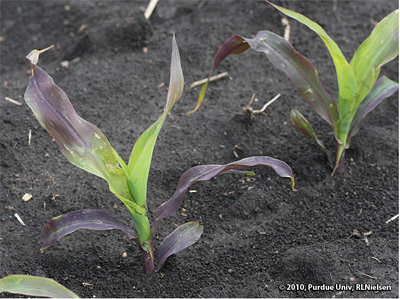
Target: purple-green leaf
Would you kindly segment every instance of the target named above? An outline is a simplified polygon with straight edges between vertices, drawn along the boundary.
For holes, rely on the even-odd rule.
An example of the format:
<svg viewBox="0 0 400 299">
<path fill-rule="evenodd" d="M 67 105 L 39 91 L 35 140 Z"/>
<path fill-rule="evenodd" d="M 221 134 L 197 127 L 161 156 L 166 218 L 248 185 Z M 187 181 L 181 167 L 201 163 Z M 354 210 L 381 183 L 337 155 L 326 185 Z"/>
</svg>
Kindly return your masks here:
<svg viewBox="0 0 400 299">
<path fill-rule="evenodd" d="M 130 239 L 136 239 L 136 235 L 134 231 L 121 222 L 113 215 L 104 211 L 87 209 L 85 210 L 77 210 L 51 219 L 45 226 L 45 238 L 41 249 L 39 250 L 42 252 L 53 245 L 61 238 L 79 229 L 102 230 L 107 230 L 118 229 L 125 233 Z"/>
<path fill-rule="evenodd" d="M 128 182 L 131 195 L 135 203 L 139 206 L 147 210 L 146 195 L 147 197 L 147 186 L 148 178 L 153 152 L 159 133 L 168 114 L 174 105 L 182 95 L 184 84 L 184 79 L 181 64 L 178 46 L 176 42 L 175 36 L 173 36 L 172 43 L 172 50 L 170 68 L 170 80 L 166 105 L 162 114 L 155 123 L 146 130 L 138 139 L 131 153 L 128 165 L 129 173 Z M 151 233 L 150 224 L 147 217 L 135 213 L 131 213 L 132 218 L 139 236 L 141 243 L 150 239 Z"/>
<path fill-rule="evenodd" d="M 318 75 L 318 72 L 310 61 L 296 51 L 294 47 L 285 39 L 269 31 L 259 31 L 254 39 L 245 39 L 253 50 L 265 53 L 273 65 L 287 76 L 306 102 L 325 120 L 334 127 L 338 120 L 337 104 L 326 91 Z"/>
<path fill-rule="evenodd" d="M 197 106 L 192 110 L 187 113 L 191 114 L 197 111 L 200 107 L 204 99 L 208 84 L 211 77 L 219 65 L 227 56 L 231 55 L 235 55 L 243 53 L 249 49 L 249 45 L 241 36 L 235 35 L 229 39 L 220 47 L 215 56 L 213 63 L 212 69 L 208 78 L 207 82 L 203 85 L 198 99 Z"/>
<path fill-rule="evenodd" d="M 32 74 L 25 95 L 25 101 L 32 110 L 40 123 L 46 129 L 59 145 L 63 154 L 67 157 L 70 162 L 83 169 L 105 179 L 109 177 L 110 170 L 117 169 L 119 164 L 115 157 L 110 144 L 100 129 L 83 119 L 77 114 L 65 92 L 55 84 L 52 78 L 42 69 L 36 65 L 38 58 L 37 50 L 33 50 L 27 57 L 32 69 Z"/>
<path fill-rule="evenodd" d="M 197 222 L 189 222 L 180 226 L 176 229 L 164 239 L 158 248 L 156 255 L 156 260 L 158 260 L 157 271 L 162 267 L 168 257 L 190 246 L 196 242 L 200 237 L 203 232 L 203 227 Z"/>
<path fill-rule="evenodd" d="M 153 235 L 158 227 L 160 221 L 165 218 L 176 212 L 181 206 L 187 191 L 192 184 L 201 181 L 207 181 L 219 174 L 229 172 L 238 168 L 245 167 L 250 167 L 259 165 L 271 167 L 279 176 L 291 178 L 292 183 L 292 187 L 294 190 L 294 177 L 291 169 L 285 162 L 266 156 L 261 156 L 257 157 L 250 157 L 224 165 L 202 165 L 196 166 L 188 170 L 181 176 L 174 194 L 169 200 L 165 202 L 156 209 L 154 213 L 155 218 L 156 218 L 153 224 Z"/>
<path fill-rule="evenodd" d="M 297 110 L 293 109 L 290 113 L 290 118 L 293 124 L 296 128 L 297 130 L 303 134 L 312 138 L 320 147 L 325 153 L 327 153 L 326 149 L 322 141 L 318 139 L 311 125 L 305 117 Z"/>
<path fill-rule="evenodd" d="M 25 275 L 10 275 L 0 279 L 0 294 L 4 292 L 26 295 L 26 296 L 60 298 L 79 298 L 76 294 L 66 288 L 55 281 L 51 279 L 42 277 L 31 276 Z"/>
<path fill-rule="evenodd" d="M 173 36 L 172 43 L 172 50 L 170 72 L 170 80 L 167 101 L 163 113 L 156 122 L 141 135 L 137 141 L 132 151 L 129 162 L 128 167 L 131 173 L 129 179 L 131 193 L 135 202 L 140 206 L 146 206 L 146 193 L 148 176 L 154 148 L 156 141 L 167 115 L 174 105 L 182 95 L 184 84 L 184 79 L 182 71 L 179 50 L 176 41 L 175 36 Z"/>
<path fill-rule="evenodd" d="M 221 62 L 225 58 L 230 54 L 238 54 L 242 53 L 250 47 L 256 51 L 265 53 L 270 61 L 276 68 L 285 73 L 295 87 L 307 103 L 324 119 L 335 127 L 338 120 L 338 115 L 337 104 L 326 91 L 318 75 L 317 71 L 311 62 L 303 56 L 298 53 L 290 43 L 283 38 L 269 31 L 260 31 L 254 39 L 249 39 L 236 35 L 226 41 L 216 54 L 211 75 Z M 197 107 L 192 112 L 196 111 L 200 106 L 204 96 L 208 82 L 202 88 L 199 97 Z"/>
<path fill-rule="evenodd" d="M 390 96 L 398 90 L 399 84 L 389 79 L 385 76 L 382 76 L 376 83 L 374 87 L 367 96 L 361 103 L 358 107 L 357 111 L 354 117 L 349 133 L 348 146 L 349 146 L 352 137 L 357 133 L 361 126 L 363 121 L 367 114 L 377 107 L 384 99 Z"/>
<path fill-rule="evenodd" d="M 80 117 L 75 110 L 65 92 L 55 84 L 52 78 L 42 69 L 36 65 L 40 56 L 38 55 L 47 49 L 41 51 L 33 50 L 26 56 L 32 68 L 32 75 L 30 79 L 24 96 L 27 103 L 40 123 L 50 134 L 58 144 L 62 152 L 71 163 L 81 168 L 106 180 L 109 184 L 110 190 L 126 204 L 129 209 L 142 214 L 146 211 L 135 204 L 131 198 L 127 183 L 127 178 L 124 170 L 120 167 L 116 152 L 114 151 L 109 142 L 101 130 L 94 125 Z"/>
</svg>

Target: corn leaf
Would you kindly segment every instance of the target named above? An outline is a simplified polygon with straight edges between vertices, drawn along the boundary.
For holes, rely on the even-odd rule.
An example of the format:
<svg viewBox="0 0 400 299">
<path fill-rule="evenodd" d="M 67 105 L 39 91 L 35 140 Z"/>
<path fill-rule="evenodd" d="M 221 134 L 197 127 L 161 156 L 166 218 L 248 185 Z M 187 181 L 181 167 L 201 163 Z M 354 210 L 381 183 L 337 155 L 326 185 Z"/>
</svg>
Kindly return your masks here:
<svg viewBox="0 0 400 299">
<path fill-rule="evenodd" d="M 155 219 L 152 232 L 154 235 L 161 220 L 171 215 L 177 211 L 182 204 L 187 191 L 192 184 L 201 181 L 207 181 L 219 174 L 229 172 L 238 168 L 255 166 L 259 165 L 271 167 L 279 176 L 291 178 L 292 183 L 292 187 L 294 191 L 294 177 L 291 169 L 285 162 L 266 156 L 260 156 L 258 157 L 250 157 L 224 165 L 200 165 L 189 169 L 181 176 L 174 194 L 169 200 L 165 202 L 156 209 L 154 213 Z"/>
<path fill-rule="evenodd" d="M 399 87 L 398 83 L 389 79 L 385 76 L 382 76 L 376 83 L 373 88 L 367 96 L 361 103 L 358 108 L 353 120 L 349 133 L 350 138 L 356 134 L 360 128 L 362 124 L 363 120 L 369 112 L 370 112 L 386 98 L 390 96 L 396 92 Z M 350 144 L 350 140 L 348 140 L 348 145 Z"/>
<path fill-rule="evenodd" d="M 299 13 L 290 10 L 272 3 L 267 0 L 267 2 L 286 15 L 302 23 L 319 35 L 327 47 L 335 65 L 337 75 L 339 91 L 339 99 L 338 101 L 339 113 L 341 117 L 345 117 L 351 110 L 353 104 L 353 100 L 357 90 L 357 80 L 352 68 L 346 59 L 338 46 L 320 25 Z"/>
<path fill-rule="evenodd" d="M 42 69 L 36 65 L 39 58 L 39 54 L 44 51 L 32 50 L 27 57 L 32 69 L 32 75 L 30 79 L 24 96 L 27 103 L 40 123 L 57 142 L 62 152 L 71 163 L 83 169 L 104 179 L 108 182 L 111 191 L 122 200 L 125 202 L 132 202 L 127 183 L 127 177 L 124 170 L 120 166 L 118 158 L 120 159 L 101 130 L 94 125 L 80 117 L 75 110 L 65 92 L 58 86 L 54 82 L 52 78 Z M 135 207 L 135 211 L 143 212 L 143 209 Z"/>
<path fill-rule="evenodd" d="M 218 51 L 214 59 L 211 75 L 221 62 L 225 58 L 230 54 L 239 54 L 249 47 L 256 51 L 265 53 L 274 66 L 286 74 L 306 102 L 324 119 L 330 124 L 335 125 L 338 121 L 338 117 L 337 104 L 331 97 L 324 88 L 315 68 L 310 61 L 296 51 L 290 43 L 281 37 L 269 31 L 259 31 L 254 39 L 249 39 L 236 35 L 227 40 L 224 44 Z M 192 112 L 196 111 L 200 107 L 208 82 L 202 88 L 199 98 L 197 107 Z"/>
<path fill-rule="evenodd" d="M 0 294 L 6 292 L 16 294 L 20 294 L 28 296 L 35 296 L 57 298 L 79 298 L 76 294 L 66 288 L 55 281 L 51 279 L 42 277 L 31 276 L 25 275 L 10 275 L 0 279 Z"/>
<path fill-rule="evenodd" d="M 236 35 L 226 41 L 219 49 L 216 54 L 214 58 L 212 69 L 206 83 L 203 85 L 198 98 L 197 106 L 192 110 L 187 113 L 191 114 L 197 111 L 200 107 L 204 99 L 205 94 L 208 86 L 209 81 L 211 77 L 220 64 L 227 56 L 232 55 L 237 55 L 243 53 L 249 49 L 249 45 L 247 43 L 242 37 Z"/>
<path fill-rule="evenodd" d="M 77 210 L 51 219 L 45 226 L 45 238 L 42 247 L 39 251 L 43 252 L 48 248 L 54 245 L 59 239 L 80 229 L 101 230 L 108 230 L 117 229 L 123 232 L 131 239 L 136 239 L 136 235 L 134 231 L 121 222 L 113 215 L 104 211 L 87 209 L 85 210 Z"/>
<path fill-rule="evenodd" d="M 131 193 L 134 200 L 139 206 L 144 207 L 146 206 L 146 201 L 147 183 L 152 156 L 155 144 L 159 133 L 165 120 L 167 115 L 182 94 L 184 85 L 184 80 L 182 72 L 178 46 L 177 46 L 174 35 L 172 43 L 172 53 L 171 60 L 170 81 L 167 102 L 163 113 L 157 121 L 139 137 L 132 151 L 129 162 L 128 168 L 131 173 L 128 181 Z"/>
<path fill-rule="evenodd" d="M 189 222 L 180 226 L 165 238 L 157 249 L 156 258 L 158 261 L 157 267 L 157 271 L 162 267 L 168 257 L 179 252 L 184 249 L 194 244 L 200 237 L 203 232 L 203 227 L 197 222 Z"/>
<path fill-rule="evenodd" d="M 360 46 L 356 52 L 350 64 L 354 71 L 358 82 L 357 94 L 358 94 L 357 100 L 353 103 L 354 109 L 358 107 L 359 103 L 366 97 L 374 85 L 379 75 L 381 66 L 387 63 L 397 57 L 399 53 L 399 17 L 398 10 L 395 10 L 378 23 L 370 35 Z"/>
<path fill-rule="evenodd" d="M 256 51 L 265 53 L 273 65 L 279 70 L 286 74 L 303 98 L 320 116 L 334 127 L 338 120 L 338 115 L 336 102 L 334 101 L 324 88 L 317 71 L 310 61 L 296 51 L 290 43 L 283 38 L 269 31 L 259 31 L 254 39 L 245 39 L 251 47 Z"/>
<path fill-rule="evenodd" d="M 297 110 L 293 109 L 290 113 L 290 117 L 293 124 L 296 128 L 297 130 L 303 134 L 312 138 L 320 147 L 325 153 L 327 153 L 326 149 L 322 141 L 318 139 L 311 125 L 303 115 Z"/>
</svg>

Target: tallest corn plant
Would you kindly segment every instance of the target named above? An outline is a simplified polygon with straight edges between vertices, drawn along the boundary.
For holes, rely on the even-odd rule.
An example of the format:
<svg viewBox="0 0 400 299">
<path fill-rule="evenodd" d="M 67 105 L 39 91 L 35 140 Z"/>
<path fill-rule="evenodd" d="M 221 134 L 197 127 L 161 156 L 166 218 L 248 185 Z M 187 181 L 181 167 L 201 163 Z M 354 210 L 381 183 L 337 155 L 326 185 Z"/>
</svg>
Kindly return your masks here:
<svg viewBox="0 0 400 299">
<path fill-rule="evenodd" d="M 378 23 L 370 35 L 359 47 L 349 63 L 336 43 L 319 24 L 300 14 L 267 1 L 274 7 L 286 15 L 302 23 L 319 35 L 330 53 L 336 69 L 338 88 L 338 99 L 333 98 L 324 88 L 316 69 L 309 60 L 297 52 L 290 42 L 270 31 L 261 31 L 253 38 L 246 38 L 236 35 L 226 41 L 220 48 L 215 56 L 210 77 L 219 65 L 228 55 L 244 53 L 250 48 L 258 52 L 263 52 L 274 66 L 286 75 L 303 98 L 320 116 L 332 126 L 336 140 L 336 154 L 334 171 L 343 168 L 345 151 L 350 145 L 352 138 L 358 131 L 365 116 L 377 106 L 381 101 L 394 93 L 398 88 L 398 83 L 391 80 L 384 76 L 377 80 L 382 66 L 397 57 L 399 52 L 399 20 L 398 9 L 392 12 Z M 291 114 L 291 120 L 300 132 L 313 138 L 325 151 L 325 147 L 316 136 L 309 122 L 297 111 L 293 110 Z M 192 112 L 196 111 L 200 106 L 204 98 L 208 82 L 203 87 L 200 93 L 197 106 Z"/>
</svg>

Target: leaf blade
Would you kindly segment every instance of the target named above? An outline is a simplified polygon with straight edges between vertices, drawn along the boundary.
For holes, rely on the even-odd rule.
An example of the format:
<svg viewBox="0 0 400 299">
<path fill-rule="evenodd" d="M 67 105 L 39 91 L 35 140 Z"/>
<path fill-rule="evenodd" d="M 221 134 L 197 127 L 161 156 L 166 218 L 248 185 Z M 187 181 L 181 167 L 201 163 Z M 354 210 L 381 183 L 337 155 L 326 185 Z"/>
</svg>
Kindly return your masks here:
<svg viewBox="0 0 400 299">
<path fill-rule="evenodd" d="M 248 167 L 260 165 L 272 168 L 279 176 L 291 178 L 292 188 L 294 191 L 294 178 L 292 170 L 285 162 L 266 156 L 260 156 L 258 157 L 251 157 L 227 164 L 223 165 L 201 165 L 188 169 L 180 178 L 175 192 L 172 197 L 157 208 L 154 212 L 155 221 L 153 223 L 153 229 L 152 234 L 154 235 L 161 220 L 175 213 L 181 206 L 187 191 L 191 185 L 197 182 L 209 180 L 219 174 L 227 172 L 243 167 Z"/>
<path fill-rule="evenodd" d="M 157 272 L 162 267 L 168 257 L 179 252 L 188 247 L 194 244 L 200 237 L 203 232 L 203 227 L 197 222 L 189 222 L 180 226 L 176 229 L 164 239 L 158 248 L 156 255 L 158 262 L 156 270 Z"/>
<path fill-rule="evenodd" d="M 20 294 L 30 296 L 39 296 L 57 298 L 79 298 L 77 295 L 60 284 L 53 280 L 48 278 L 31 276 L 25 275 L 10 275 L 0 279 L 0 294 L 6 292 L 16 294 Z"/>
<path fill-rule="evenodd" d="M 352 68 L 346 59 L 338 46 L 320 25 L 299 13 L 290 10 L 272 3 L 270 1 L 266 0 L 267 2 L 286 15 L 296 20 L 305 25 L 318 34 L 325 44 L 333 60 L 336 69 L 339 91 L 339 101 L 338 99 L 339 114 L 343 117 L 350 112 L 353 103 L 353 99 L 356 93 L 357 87 L 357 81 Z"/>
<path fill-rule="evenodd" d="M 326 149 L 322 141 L 318 139 L 311 125 L 305 117 L 297 110 L 293 109 L 290 113 L 290 118 L 293 124 L 296 128 L 297 130 L 303 134 L 312 138 L 320 147 L 325 153 L 327 153 Z"/>
<path fill-rule="evenodd" d="M 58 86 L 54 82 L 53 78 L 42 69 L 35 64 L 38 62 L 39 55 L 42 51 L 33 50 L 26 56 L 32 68 L 32 75 L 29 81 L 24 97 L 26 102 L 33 112 L 39 122 L 56 141 L 65 157 L 74 165 L 86 171 L 105 179 L 108 183 L 111 191 L 125 198 L 130 199 L 130 194 L 128 189 L 127 178 L 124 170 L 119 167 L 120 163 L 115 155 L 116 153 L 105 136 L 99 128 L 79 116 L 72 105 L 66 93 Z"/>
<path fill-rule="evenodd" d="M 172 43 L 172 49 L 170 73 L 170 82 L 166 105 L 163 113 L 157 121 L 139 137 L 132 151 L 128 165 L 131 174 L 128 181 L 133 199 L 140 206 L 146 206 L 147 182 L 154 148 L 157 138 L 168 113 L 181 96 L 183 91 L 184 83 L 184 79 L 181 66 L 179 51 L 176 41 L 175 36 L 173 36 Z"/>
<path fill-rule="evenodd" d="M 232 55 L 237 55 L 245 52 L 249 49 L 249 45 L 247 43 L 243 38 L 238 35 L 234 35 L 234 36 L 230 38 L 226 41 L 224 43 L 219 49 L 216 54 L 213 61 L 212 69 L 210 73 L 206 83 L 203 85 L 198 98 L 197 105 L 194 109 L 188 112 L 189 115 L 197 111 L 201 106 L 205 96 L 209 81 L 211 77 L 220 64 L 227 56 Z"/>
<path fill-rule="evenodd" d="M 357 101 L 353 104 L 356 108 L 360 102 L 366 97 L 373 87 L 379 75 L 381 66 L 387 63 L 397 57 L 399 53 L 399 21 L 398 10 L 395 10 L 379 22 L 375 27 L 369 36 L 359 47 L 355 53 L 350 63 L 355 73 L 358 83 L 357 93 L 358 95 Z"/>
<path fill-rule="evenodd" d="M 354 117 L 350 128 L 349 135 L 350 139 L 357 133 L 361 126 L 364 118 L 374 109 L 386 98 L 392 95 L 398 90 L 399 86 L 397 82 L 391 80 L 385 76 L 382 76 L 376 83 L 373 88 L 364 100 L 360 104 Z"/>
<path fill-rule="evenodd" d="M 335 125 L 338 121 L 337 103 L 331 97 L 324 88 L 317 71 L 311 62 L 306 58 L 297 52 L 291 44 L 283 38 L 269 31 L 259 31 L 254 39 L 245 39 L 252 49 L 258 52 L 263 52 L 268 58 L 273 65 L 287 76 L 306 102 L 325 120 L 335 128 Z"/>
<path fill-rule="evenodd" d="M 125 233 L 130 239 L 135 239 L 136 235 L 134 231 L 121 222 L 113 215 L 104 211 L 87 209 L 85 210 L 78 210 L 53 218 L 46 224 L 45 231 L 45 238 L 41 249 L 39 250 L 42 252 L 56 243 L 61 238 L 79 229 L 102 230 L 118 229 Z"/>
</svg>

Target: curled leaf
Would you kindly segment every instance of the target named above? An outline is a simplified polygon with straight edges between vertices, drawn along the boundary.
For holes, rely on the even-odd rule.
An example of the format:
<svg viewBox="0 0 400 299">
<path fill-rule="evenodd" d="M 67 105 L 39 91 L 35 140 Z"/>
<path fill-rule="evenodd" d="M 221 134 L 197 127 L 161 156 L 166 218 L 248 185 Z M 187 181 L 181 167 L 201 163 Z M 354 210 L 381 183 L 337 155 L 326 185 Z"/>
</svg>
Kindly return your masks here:
<svg viewBox="0 0 400 299">
<path fill-rule="evenodd" d="M 271 167 L 279 176 L 291 178 L 292 183 L 292 187 L 294 190 L 294 177 L 291 169 L 285 162 L 266 156 L 261 156 L 257 157 L 250 157 L 224 165 L 200 165 L 189 169 L 181 176 L 174 194 L 169 200 L 165 202 L 156 209 L 154 213 L 155 218 L 156 218 L 153 224 L 153 235 L 158 227 L 160 221 L 165 218 L 176 212 L 181 206 L 187 191 L 192 184 L 201 181 L 207 181 L 219 174 L 224 173 L 243 167 L 248 167 L 260 165 Z"/>
<path fill-rule="evenodd" d="M 118 229 L 125 233 L 130 239 L 135 239 L 135 232 L 121 222 L 113 215 L 104 211 L 87 209 L 85 210 L 77 210 L 51 219 L 45 226 L 45 238 L 41 249 L 39 250 L 42 252 L 53 245 L 61 238 L 79 229 L 102 230 L 107 230 Z"/>
<path fill-rule="evenodd" d="M 156 255 L 156 259 L 158 260 L 157 271 L 162 267 L 168 257 L 179 252 L 195 243 L 200 237 L 203 232 L 203 227 L 197 222 L 189 222 L 180 226 L 176 229 L 164 239 L 158 248 Z"/>
<path fill-rule="evenodd" d="M 312 138 L 320 147 L 325 153 L 327 153 L 326 149 L 322 141 L 318 139 L 311 125 L 303 115 L 297 110 L 293 109 L 290 113 L 290 118 L 293 124 L 296 128 L 297 130 L 303 134 Z"/>
<path fill-rule="evenodd" d="M 191 114 L 197 111 L 200 107 L 204 99 L 208 84 L 211 77 L 220 64 L 227 56 L 232 55 L 237 55 L 243 53 L 249 49 L 249 45 L 247 43 L 241 36 L 235 35 L 226 41 L 219 49 L 216 54 L 214 58 L 212 69 L 206 83 L 203 85 L 198 98 L 197 106 L 192 110 L 187 113 Z"/>
<path fill-rule="evenodd" d="M 0 294 L 6 292 L 16 294 L 20 294 L 28 296 L 35 296 L 57 298 L 79 298 L 76 294 L 66 288 L 55 281 L 51 279 L 42 277 L 31 276 L 25 275 L 10 275 L 0 279 Z"/>
</svg>

